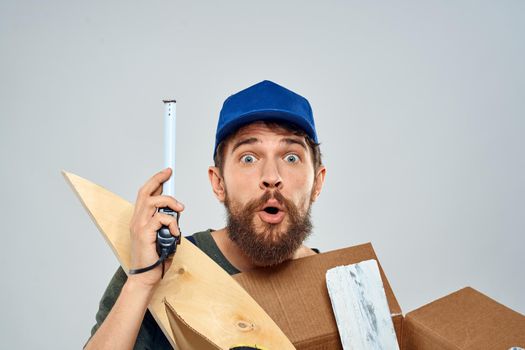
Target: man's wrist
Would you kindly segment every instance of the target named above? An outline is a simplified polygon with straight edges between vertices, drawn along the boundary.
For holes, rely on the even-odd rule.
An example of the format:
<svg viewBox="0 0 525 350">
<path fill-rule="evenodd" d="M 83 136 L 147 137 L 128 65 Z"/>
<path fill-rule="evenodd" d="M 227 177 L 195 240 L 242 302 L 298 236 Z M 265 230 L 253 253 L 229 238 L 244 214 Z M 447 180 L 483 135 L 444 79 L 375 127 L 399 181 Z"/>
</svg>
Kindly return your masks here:
<svg viewBox="0 0 525 350">
<path fill-rule="evenodd" d="M 127 294 L 131 294 L 135 297 L 140 297 L 150 299 L 155 289 L 156 285 L 152 285 L 148 283 L 145 283 L 139 279 L 134 276 L 129 276 L 125 284 L 124 285 L 123 289 Z"/>
</svg>

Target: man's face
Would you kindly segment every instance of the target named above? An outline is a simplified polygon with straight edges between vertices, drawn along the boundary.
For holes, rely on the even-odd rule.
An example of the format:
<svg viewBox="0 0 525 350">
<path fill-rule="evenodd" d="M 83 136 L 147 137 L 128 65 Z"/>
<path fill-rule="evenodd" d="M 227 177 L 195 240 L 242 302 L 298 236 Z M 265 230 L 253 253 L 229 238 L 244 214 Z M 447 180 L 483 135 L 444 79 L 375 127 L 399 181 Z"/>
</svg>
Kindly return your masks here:
<svg viewBox="0 0 525 350">
<path fill-rule="evenodd" d="M 315 176 L 311 152 L 304 138 L 284 129 L 271 129 L 263 123 L 257 122 L 244 127 L 230 140 L 225 148 L 223 174 L 225 196 L 224 201 L 228 214 L 228 235 L 255 264 L 263 266 L 277 264 L 291 257 L 311 231 L 310 208 L 313 198 L 314 182 Z"/>
</svg>

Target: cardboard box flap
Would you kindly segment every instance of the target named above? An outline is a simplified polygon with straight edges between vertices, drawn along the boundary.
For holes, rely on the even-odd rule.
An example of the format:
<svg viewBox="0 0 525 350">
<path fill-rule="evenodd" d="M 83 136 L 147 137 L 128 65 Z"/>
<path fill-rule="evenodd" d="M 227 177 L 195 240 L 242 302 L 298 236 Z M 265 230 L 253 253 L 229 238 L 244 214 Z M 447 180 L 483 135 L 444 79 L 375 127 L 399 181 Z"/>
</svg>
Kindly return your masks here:
<svg viewBox="0 0 525 350">
<path fill-rule="evenodd" d="M 334 349 L 341 348 L 339 337 L 327 290 L 325 276 L 327 270 L 336 266 L 352 264 L 370 259 L 378 260 L 371 244 L 367 243 L 353 247 L 337 250 L 287 262 L 277 267 L 260 269 L 238 274 L 233 276 L 263 308 L 298 349 L 312 349 L 317 348 Z M 401 310 L 384 273 L 378 261 L 379 267 L 391 313 L 395 317 L 394 322 L 399 341 L 401 329 Z"/>
<path fill-rule="evenodd" d="M 467 287 L 444 297 L 439 299 L 409 313 L 405 317 L 403 328 L 403 349 L 456 349 L 466 350 L 483 349 L 502 349 L 506 350 L 514 346 L 525 347 L 525 316 L 508 308 L 470 287 Z"/>
</svg>

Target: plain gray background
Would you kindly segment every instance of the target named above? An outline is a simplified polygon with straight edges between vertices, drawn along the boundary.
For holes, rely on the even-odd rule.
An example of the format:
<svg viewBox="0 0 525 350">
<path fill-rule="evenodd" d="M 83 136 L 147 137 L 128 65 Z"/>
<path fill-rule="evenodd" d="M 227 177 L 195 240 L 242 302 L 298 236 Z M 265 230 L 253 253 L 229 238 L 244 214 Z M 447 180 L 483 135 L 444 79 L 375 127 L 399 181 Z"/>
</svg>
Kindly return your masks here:
<svg viewBox="0 0 525 350">
<path fill-rule="evenodd" d="M 313 209 L 315 232 L 308 243 L 325 251 L 371 241 L 405 313 L 468 284 L 523 314 L 525 310 L 524 290 L 525 168 L 524 156 L 525 106 L 525 1 L 316 1 L 145 1 L 0 1 L 0 126 L 2 243 L 0 253 L 2 271 L 0 341 L 3 348 L 80 348 L 87 339 L 102 294 L 118 262 L 59 172 L 63 169 L 79 174 L 134 202 L 137 189 L 162 166 L 162 98 L 178 99 L 177 198 L 187 205 L 180 224 L 184 233 L 223 226 L 224 211 L 211 192 L 207 177 L 218 113 L 226 96 L 266 78 L 308 97 L 313 107 L 328 173 L 324 191 Z"/>
</svg>

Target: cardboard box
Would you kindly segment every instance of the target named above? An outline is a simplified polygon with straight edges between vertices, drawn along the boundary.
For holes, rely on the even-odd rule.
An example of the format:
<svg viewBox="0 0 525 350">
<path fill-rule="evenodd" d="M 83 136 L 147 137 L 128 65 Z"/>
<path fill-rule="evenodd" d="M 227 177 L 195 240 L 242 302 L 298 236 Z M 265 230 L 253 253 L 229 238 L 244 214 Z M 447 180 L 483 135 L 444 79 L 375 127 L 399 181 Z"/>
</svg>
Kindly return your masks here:
<svg viewBox="0 0 525 350">
<path fill-rule="evenodd" d="M 324 349 L 342 349 L 336 324 L 327 290 L 325 276 L 327 270 L 337 266 L 351 264 L 374 258 L 378 263 L 399 344 L 401 344 L 402 324 L 402 316 L 400 307 L 374 251 L 371 244 L 365 244 L 329 252 L 288 262 L 277 267 L 250 271 L 233 276 L 263 308 L 299 350 Z"/>
<path fill-rule="evenodd" d="M 422 350 L 459 350 L 500 349 L 507 350 L 514 346 L 525 348 L 525 316 L 518 313 L 500 304 L 472 288 L 467 287 L 428 304 L 407 314 L 403 323 L 402 349 L 407 350 L 417 349 Z"/>
<path fill-rule="evenodd" d="M 399 305 L 371 244 L 367 243 L 288 262 L 277 267 L 256 270 L 239 274 L 233 276 L 263 308 L 299 350 L 325 349 L 330 350 L 342 349 L 336 324 L 326 286 L 325 274 L 327 270 L 336 266 L 352 264 L 374 258 L 378 263 L 395 329 L 399 345 L 402 350 L 458 350 L 500 349 L 507 350 L 514 346 L 525 348 L 525 316 L 518 313 L 498 303 L 477 291 L 468 287 L 437 300 L 409 313 L 403 318 Z"/>
<path fill-rule="evenodd" d="M 478 349 L 508 349 L 514 346 L 525 347 L 525 316 L 513 311 L 470 288 L 466 288 L 429 304 L 408 314 L 404 322 L 399 305 L 370 243 L 287 262 L 276 268 L 251 271 L 234 277 L 266 311 L 298 349 L 340 349 L 341 345 L 326 286 L 325 275 L 327 270 L 336 266 L 352 264 L 371 259 L 377 260 L 398 340 L 404 350 L 418 349 L 422 350 L 453 349 L 463 350 Z M 129 265 L 129 223 L 133 210 L 133 205 L 101 187 L 73 174 L 64 174 L 125 268 Z M 179 263 L 181 267 L 171 271 L 157 289 L 150 305 L 150 310 L 162 324 L 169 323 L 165 310 L 166 295 L 176 294 L 181 288 L 174 288 L 168 293 L 163 294 L 162 287 L 167 291 L 175 280 L 175 275 L 192 275 L 186 273 L 185 263 L 197 257 L 194 261 L 200 262 L 198 256 L 202 252 L 190 251 L 197 248 L 188 243 L 185 260 L 181 249 L 171 264 Z M 195 275 L 206 274 L 197 263 Z M 226 285 L 232 286 L 228 277 Z M 181 300 L 189 300 L 188 295 Z"/>
</svg>

